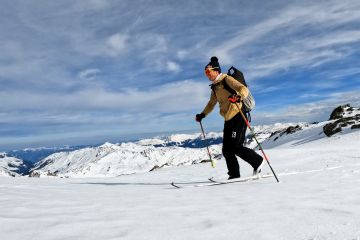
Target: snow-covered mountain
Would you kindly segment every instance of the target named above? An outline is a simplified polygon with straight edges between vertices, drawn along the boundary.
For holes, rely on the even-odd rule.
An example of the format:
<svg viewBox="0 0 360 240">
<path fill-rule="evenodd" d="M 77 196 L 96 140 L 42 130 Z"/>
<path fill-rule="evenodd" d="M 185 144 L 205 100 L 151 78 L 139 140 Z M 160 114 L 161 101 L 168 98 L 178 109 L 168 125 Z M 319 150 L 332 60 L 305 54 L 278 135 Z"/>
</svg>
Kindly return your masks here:
<svg viewBox="0 0 360 240">
<path fill-rule="evenodd" d="M 73 151 L 60 152 L 51 155 L 38 162 L 31 171 L 31 176 L 87 177 L 98 177 L 109 176 L 109 177 L 150 171 L 163 167 L 196 164 L 205 161 L 209 159 L 205 148 L 206 144 L 199 132 L 195 134 L 177 134 L 166 137 L 160 137 L 149 139 L 145 139 L 131 143 L 124 143 L 118 144 L 106 143 L 97 147 L 89 147 Z M 264 149 L 276 148 L 285 148 L 291 146 L 295 146 L 314 141 L 323 138 L 327 138 L 337 134 L 345 134 L 351 131 L 358 129 L 360 125 L 360 109 L 344 105 L 337 108 L 333 111 L 328 121 L 317 123 L 296 123 L 278 124 L 259 126 L 254 126 L 254 131 L 259 142 L 261 142 Z M 211 132 L 207 134 L 207 141 L 210 147 L 214 159 L 221 159 L 221 151 L 222 133 Z M 256 149 L 257 145 L 248 130 L 247 146 Z"/>
<path fill-rule="evenodd" d="M 0 176 L 8 176 L 15 177 L 20 176 L 27 173 L 27 172 L 31 166 L 27 163 L 20 159 L 14 157 L 10 157 L 5 154 L 7 153 L 4 153 L 0 152 Z"/>
<path fill-rule="evenodd" d="M 187 148 L 175 146 L 167 147 L 156 147 L 152 145 L 143 145 L 136 143 L 128 143 L 116 144 L 106 143 L 98 147 L 86 148 L 69 152 L 64 152 L 52 154 L 36 164 L 31 172 L 31 176 L 49 176 L 72 177 L 92 177 L 115 176 L 151 171 L 163 167 L 170 166 L 189 165 L 199 163 L 206 160 L 208 158 L 203 148 Z M 215 157 L 219 158 L 220 154 L 217 147 L 211 147 L 211 151 Z"/>
<path fill-rule="evenodd" d="M 209 144 L 210 145 L 214 145 L 222 143 L 222 133 L 210 132 L 206 135 L 207 141 L 205 142 L 203 139 L 202 135 L 198 133 L 192 134 L 174 134 L 169 136 L 161 137 L 157 137 L 150 139 L 144 139 L 137 142 L 138 144 L 146 146 L 150 146 L 151 145 L 155 147 L 165 147 L 174 146 L 190 148 L 201 148 L 206 147 L 206 143 Z"/>
<path fill-rule="evenodd" d="M 27 148 L 25 149 L 8 151 L 6 154 L 9 156 L 11 156 L 28 162 L 35 163 L 52 154 L 59 152 L 76 150 L 84 148 L 89 146 L 64 146 L 60 147 L 47 147 L 31 148 Z"/>
</svg>

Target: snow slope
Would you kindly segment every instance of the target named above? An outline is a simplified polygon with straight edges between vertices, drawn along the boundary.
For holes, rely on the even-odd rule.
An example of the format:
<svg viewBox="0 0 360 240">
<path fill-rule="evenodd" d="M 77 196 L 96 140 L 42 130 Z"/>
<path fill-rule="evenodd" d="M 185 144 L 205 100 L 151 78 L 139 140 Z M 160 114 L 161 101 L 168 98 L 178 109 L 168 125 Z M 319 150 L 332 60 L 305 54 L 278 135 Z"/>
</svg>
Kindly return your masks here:
<svg viewBox="0 0 360 240">
<path fill-rule="evenodd" d="M 0 176 L 5 176 L 16 177 L 20 176 L 23 171 L 29 167 L 20 159 L 14 157 L 10 157 L 8 156 L 4 153 L 0 153 Z"/>
<path fill-rule="evenodd" d="M 220 179 L 226 177 L 225 161 L 219 160 L 216 169 L 211 168 L 210 163 L 158 169 L 154 172 L 120 176 L 116 178 L 0 178 L 0 239 L 22 240 L 27 239 L 46 240 L 59 239 L 63 240 L 78 239 L 94 240 L 103 239 L 201 239 L 212 240 L 225 239 L 274 239 L 278 240 L 329 239 L 360 239 L 360 147 L 360 130 L 355 130 L 326 138 L 313 139 L 297 144 L 284 144 L 265 150 L 282 183 L 276 183 L 274 177 L 250 182 L 207 187 L 176 189 L 170 186 L 170 182 L 201 182 L 212 176 Z M 240 161 L 242 176 L 249 176 L 252 170 L 245 162 Z M 263 173 L 271 172 L 265 164 Z"/>
</svg>

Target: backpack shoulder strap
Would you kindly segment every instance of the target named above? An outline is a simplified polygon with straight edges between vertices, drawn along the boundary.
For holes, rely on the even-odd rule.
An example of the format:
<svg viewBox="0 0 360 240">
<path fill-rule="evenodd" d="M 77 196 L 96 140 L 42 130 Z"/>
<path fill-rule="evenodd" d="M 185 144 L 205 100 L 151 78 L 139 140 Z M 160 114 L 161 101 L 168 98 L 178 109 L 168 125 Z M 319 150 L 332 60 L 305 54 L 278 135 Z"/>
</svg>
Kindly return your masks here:
<svg viewBox="0 0 360 240">
<path fill-rule="evenodd" d="M 237 94 L 236 90 L 232 89 L 227 83 L 226 80 L 227 76 L 225 76 L 222 82 L 220 83 L 222 83 L 224 88 L 229 92 L 232 94 Z M 209 85 L 212 91 L 214 92 L 214 93 L 216 97 L 215 85 L 211 84 Z"/>
<path fill-rule="evenodd" d="M 222 82 L 225 89 L 232 94 L 237 94 L 237 92 L 228 85 L 226 81 L 227 75 L 223 80 Z"/>
<path fill-rule="evenodd" d="M 212 91 L 215 95 L 216 96 L 215 86 L 212 84 L 209 85 Z"/>
</svg>

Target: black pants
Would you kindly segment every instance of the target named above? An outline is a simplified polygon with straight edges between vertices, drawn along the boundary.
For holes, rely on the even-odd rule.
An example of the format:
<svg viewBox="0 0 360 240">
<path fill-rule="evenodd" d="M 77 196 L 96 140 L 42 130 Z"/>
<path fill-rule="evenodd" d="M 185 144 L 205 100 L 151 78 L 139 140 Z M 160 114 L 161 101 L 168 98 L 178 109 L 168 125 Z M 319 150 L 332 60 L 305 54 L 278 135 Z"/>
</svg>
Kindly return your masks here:
<svg viewBox="0 0 360 240">
<path fill-rule="evenodd" d="M 238 156 L 251 165 L 254 169 L 258 167 L 262 162 L 263 158 L 253 150 L 249 148 L 243 146 L 245 139 L 246 129 L 247 127 L 245 122 L 240 113 L 239 113 L 230 120 L 225 121 L 224 125 L 223 136 L 223 145 L 222 152 L 224 157 L 225 157 L 228 170 L 228 175 L 232 177 L 240 177 L 240 172 L 239 165 L 237 160 L 236 155 Z"/>
</svg>

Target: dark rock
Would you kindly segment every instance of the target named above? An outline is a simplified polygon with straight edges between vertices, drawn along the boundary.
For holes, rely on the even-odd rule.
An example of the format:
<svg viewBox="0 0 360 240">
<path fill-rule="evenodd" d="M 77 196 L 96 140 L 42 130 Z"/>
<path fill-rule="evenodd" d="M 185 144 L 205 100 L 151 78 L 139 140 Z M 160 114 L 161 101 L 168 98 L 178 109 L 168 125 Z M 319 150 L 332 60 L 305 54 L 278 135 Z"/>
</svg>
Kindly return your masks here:
<svg viewBox="0 0 360 240">
<path fill-rule="evenodd" d="M 169 166 L 168 163 L 166 163 L 161 166 L 155 165 L 149 172 L 162 168 L 165 166 Z"/>
<path fill-rule="evenodd" d="M 35 177 L 39 178 L 40 176 L 41 175 L 37 172 L 34 171 L 30 172 L 29 177 Z"/>
<path fill-rule="evenodd" d="M 351 126 L 351 129 L 355 129 L 360 124 L 354 124 L 357 123 L 360 117 L 360 114 L 357 115 L 352 117 L 342 118 L 332 123 L 326 124 L 323 128 L 324 133 L 329 137 L 339 132 L 341 132 L 342 128 Z"/>
<path fill-rule="evenodd" d="M 291 134 L 296 132 L 297 131 L 301 130 L 303 128 L 301 126 L 297 125 L 294 127 L 295 126 L 290 126 L 286 129 L 285 133 L 286 131 L 286 134 Z"/>
<path fill-rule="evenodd" d="M 273 137 L 273 136 L 282 132 L 282 130 L 278 130 L 280 131 L 276 131 L 272 133 L 271 134 L 269 138 Z"/>
<path fill-rule="evenodd" d="M 335 123 L 331 123 L 327 124 L 323 127 L 323 132 L 324 130 L 325 135 L 329 137 L 339 132 L 341 132 L 341 127 L 338 127 L 338 125 L 335 121 Z"/>
<path fill-rule="evenodd" d="M 157 165 L 156 165 L 151 169 L 148 171 L 151 172 L 155 170 L 161 168 Z"/>
<path fill-rule="evenodd" d="M 273 141 L 275 141 L 285 134 L 292 134 L 303 129 L 302 128 L 300 125 L 295 125 L 297 126 L 290 126 L 285 129 L 277 131 L 276 131 L 272 133 L 271 134 L 269 138 L 273 137 L 273 136 L 277 135 L 274 139 Z"/>
<path fill-rule="evenodd" d="M 334 109 L 332 113 L 331 112 L 330 120 L 337 120 L 330 123 L 326 124 L 323 128 L 324 133 L 329 137 L 337 133 L 342 131 L 342 128 L 351 127 L 349 128 L 354 129 L 359 128 L 360 114 L 356 114 L 359 109 L 360 108 L 356 108 L 352 107 L 348 104 L 344 105 L 341 105 Z M 343 117 L 346 115 L 348 117 Z M 355 116 L 350 116 L 353 115 Z"/>
<path fill-rule="evenodd" d="M 211 160 L 209 159 L 205 160 L 200 161 L 200 163 L 211 163 Z"/>
<path fill-rule="evenodd" d="M 50 170 L 48 170 L 47 175 L 48 176 L 57 176 L 57 172 L 50 172 Z"/>
<path fill-rule="evenodd" d="M 350 108 L 350 105 L 348 104 L 344 105 L 339 106 L 333 110 L 333 111 L 330 116 L 330 119 L 328 120 L 335 120 L 343 117 L 344 111 L 345 113 L 345 108 Z"/>
</svg>

